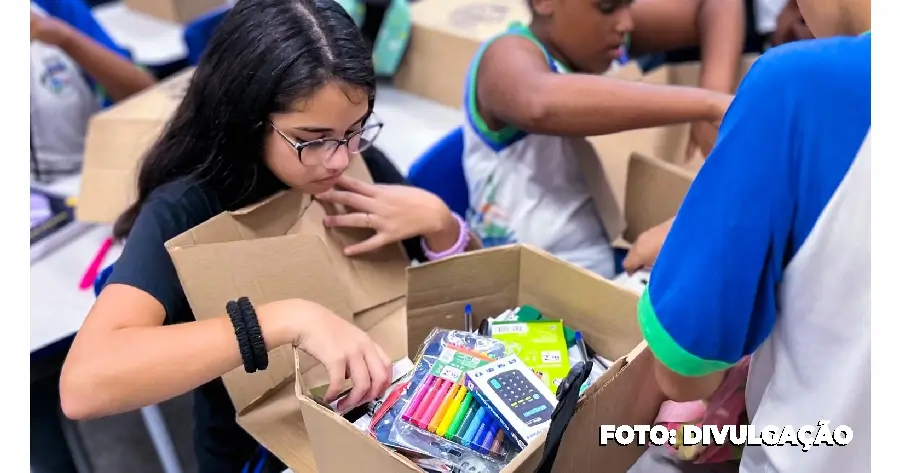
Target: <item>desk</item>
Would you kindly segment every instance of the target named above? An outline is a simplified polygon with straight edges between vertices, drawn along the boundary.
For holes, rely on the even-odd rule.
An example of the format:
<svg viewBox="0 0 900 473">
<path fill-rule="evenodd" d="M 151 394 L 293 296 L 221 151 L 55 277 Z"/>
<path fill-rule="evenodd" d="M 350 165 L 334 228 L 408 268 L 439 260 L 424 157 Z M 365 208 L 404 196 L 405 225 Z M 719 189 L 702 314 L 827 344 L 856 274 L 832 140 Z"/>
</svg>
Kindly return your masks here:
<svg viewBox="0 0 900 473">
<path fill-rule="evenodd" d="M 187 48 L 183 39 L 184 26 L 169 22 L 130 10 L 123 2 L 114 2 L 98 6 L 92 10 L 97 20 L 115 42 L 131 51 L 135 62 L 139 64 L 152 65 L 162 65 L 184 58 L 187 54 Z"/>
<path fill-rule="evenodd" d="M 74 334 L 82 324 L 95 299 L 92 289 L 82 291 L 77 287 L 81 279 L 103 241 L 111 234 L 111 225 L 93 225 L 71 242 L 57 249 L 31 266 L 30 276 L 31 288 L 30 300 L 31 328 L 30 339 L 32 353 Z M 68 196 L 77 195 L 80 184 L 80 177 L 71 177 L 41 188 Z M 114 261 L 121 252 L 121 248 L 114 246 L 107 256 L 106 262 Z"/>
</svg>

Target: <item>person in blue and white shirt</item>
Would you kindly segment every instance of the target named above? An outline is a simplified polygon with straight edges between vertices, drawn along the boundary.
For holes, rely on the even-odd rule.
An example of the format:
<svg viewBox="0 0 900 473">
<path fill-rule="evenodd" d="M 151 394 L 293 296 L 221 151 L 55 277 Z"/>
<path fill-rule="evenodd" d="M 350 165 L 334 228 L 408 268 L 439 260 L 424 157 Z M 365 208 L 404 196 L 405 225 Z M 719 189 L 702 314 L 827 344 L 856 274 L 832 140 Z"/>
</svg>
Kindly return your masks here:
<svg viewBox="0 0 900 473">
<path fill-rule="evenodd" d="M 115 44 L 96 21 L 87 5 L 81 0 L 36 0 L 31 3 L 30 35 L 31 79 L 30 95 L 31 145 L 31 170 L 33 179 L 44 183 L 64 175 L 80 172 L 86 131 L 89 117 L 107 104 L 121 100 L 154 84 L 156 80 L 149 73 L 131 63 L 129 52 Z"/>
<path fill-rule="evenodd" d="M 766 425 L 814 426 L 824 418 L 832 428 L 843 424 L 854 430 L 851 444 L 841 447 L 814 447 L 806 453 L 799 447 L 746 446 L 740 468 L 743 473 L 813 472 L 838 473 L 870 471 L 871 382 L 870 275 L 871 49 L 869 0 L 797 0 L 812 33 L 821 39 L 795 42 L 769 50 L 756 62 L 742 83 L 720 127 L 718 141 L 686 197 L 663 244 L 638 308 L 638 320 L 655 360 L 655 377 L 666 396 L 677 401 L 707 399 L 720 383 L 726 370 L 745 356 L 753 357 L 746 391 L 748 416 L 759 432 Z"/>
</svg>

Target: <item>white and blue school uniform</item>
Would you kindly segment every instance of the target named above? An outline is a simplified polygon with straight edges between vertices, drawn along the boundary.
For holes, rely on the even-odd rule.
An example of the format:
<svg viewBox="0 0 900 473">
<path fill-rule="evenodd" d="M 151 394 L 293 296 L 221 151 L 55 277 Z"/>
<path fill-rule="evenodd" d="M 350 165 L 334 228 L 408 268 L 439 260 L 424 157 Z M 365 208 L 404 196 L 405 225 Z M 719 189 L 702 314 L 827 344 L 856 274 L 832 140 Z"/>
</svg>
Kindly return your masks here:
<svg viewBox="0 0 900 473">
<path fill-rule="evenodd" d="M 639 303 L 638 318 L 649 348 L 664 365 L 683 376 L 700 376 L 728 368 L 745 356 L 752 356 L 746 394 L 748 417 L 758 432 L 767 426 L 816 426 L 820 420 L 829 420 L 831 429 L 844 424 L 854 431 L 850 445 L 813 447 L 807 452 L 792 446 L 746 446 L 740 468 L 743 473 L 842 473 L 870 471 L 871 323 L 870 295 L 871 37 L 866 35 L 796 42 L 770 50 L 757 61 L 743 81 L 721 126 L 717 143 L 686 196 L 653 270 L 653 276 Z"/>
<path fill-rule="evenodd" d="M 30 93 L 31 149 L 31 167 L 32 177 L 39 181 L 46 182 L 61 176 L 77 173 L 81 168 L 85 139 L 89 118 L 104 106 L 110 103 L 100 87 L 60 48 L 35 41 L 30 43 L 31 81 Z M 42 15 L 50 15 L 68 23 L 97 42 L 130 59 L 128 52 L 114 44 L 93 17 L 89 9 L 82 1 L 60 0 L 36 0 L 31 2 L 31 10 Z"/>
<path fill-rule="evenodd" d="M 490 130 L 478 113 L 476 102 L 476 81 L 479 64 L 484 52 L 493 40 L 482 45 L 472 62 L 465 87 L 464 106 L 465 113 L 463 166 L 469 189 L 470 203 L 469 225 L 487 247 L 515 243 L 526 243 L 542 248 L 559 258 L 607 278 L 614 277 L 615 267 L 613 251 L 575 155 L 576 147 L 571 138 L 528 133 L 510 126 L 498 131 Z M 500 36 L 517 35 L 531 40 L 542 49 L 552 70 L 559 73 L 568 72 L 533 35 L 526 26 L 516 23 Z"/>
</svg>

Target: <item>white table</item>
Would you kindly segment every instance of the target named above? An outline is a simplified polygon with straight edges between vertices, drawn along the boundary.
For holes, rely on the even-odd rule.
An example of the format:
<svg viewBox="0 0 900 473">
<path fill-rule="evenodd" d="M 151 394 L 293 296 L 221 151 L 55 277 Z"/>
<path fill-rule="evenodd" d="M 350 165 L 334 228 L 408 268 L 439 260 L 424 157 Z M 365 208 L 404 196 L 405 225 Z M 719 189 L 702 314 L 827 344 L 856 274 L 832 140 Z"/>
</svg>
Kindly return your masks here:
<svg viewBox="0 0 900 473">
<path fill-rule="evenodd" d="M 134 61 L 140 64 L 155 65 L 165 64 L 186 57 L 187 49 L 183 39 L 184 26 L 162 20 L 131 10 L 121 2 L 114 2 L 98 6 L 93 9 L 94 16 L 115 42 L 131 51 L 134 57 Z"/>
<path fill-rule="evenodd" d="M 57 249 L 31 266 L 30 276 L 31 288 L 30 300 L 31 328 L 30 340 L 32 353 L 73 334 L 80 328 L 95 299 L 92 288 L 83 291 L 78 288 L 81 279 L 103 242 L 111 233 L 111 225 L 93 225 L 85 232 L 76 237 L 72 242 Z M 71 177 L 41 188 L 64 195 L 76 197 L 80 186 L 80 177 Z M 106 257 L 104 266 L 117 259 L 122 249 L 114 245 Z"/>
</svg>

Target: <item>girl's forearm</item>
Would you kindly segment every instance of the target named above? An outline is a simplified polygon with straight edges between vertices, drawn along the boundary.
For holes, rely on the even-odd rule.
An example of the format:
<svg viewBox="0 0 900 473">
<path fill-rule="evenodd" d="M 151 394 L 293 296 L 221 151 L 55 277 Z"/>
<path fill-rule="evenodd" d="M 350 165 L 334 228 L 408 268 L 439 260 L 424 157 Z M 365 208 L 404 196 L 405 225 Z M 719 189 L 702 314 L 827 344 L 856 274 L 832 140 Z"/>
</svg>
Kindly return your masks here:
<svg viewBox="0 0 900 473">
<path fill-rule="evenodd" d="M 80 419 L 105 416 L 130 411 L 173 398 L 221 376 L 242 364 L 234 329 L 228 317 L 224 316 L 208 320 L 164 326 L 120 328 L 85 342 L 91 345 L 79 346 L 77 338 L 63 368 L 60 384 L 60 391 L 63 411 L 69 418 Z M 263 307 L 257 309 L 260 325 L 269 350 L 292 341 L 292 330 Z"/>
</svg>

